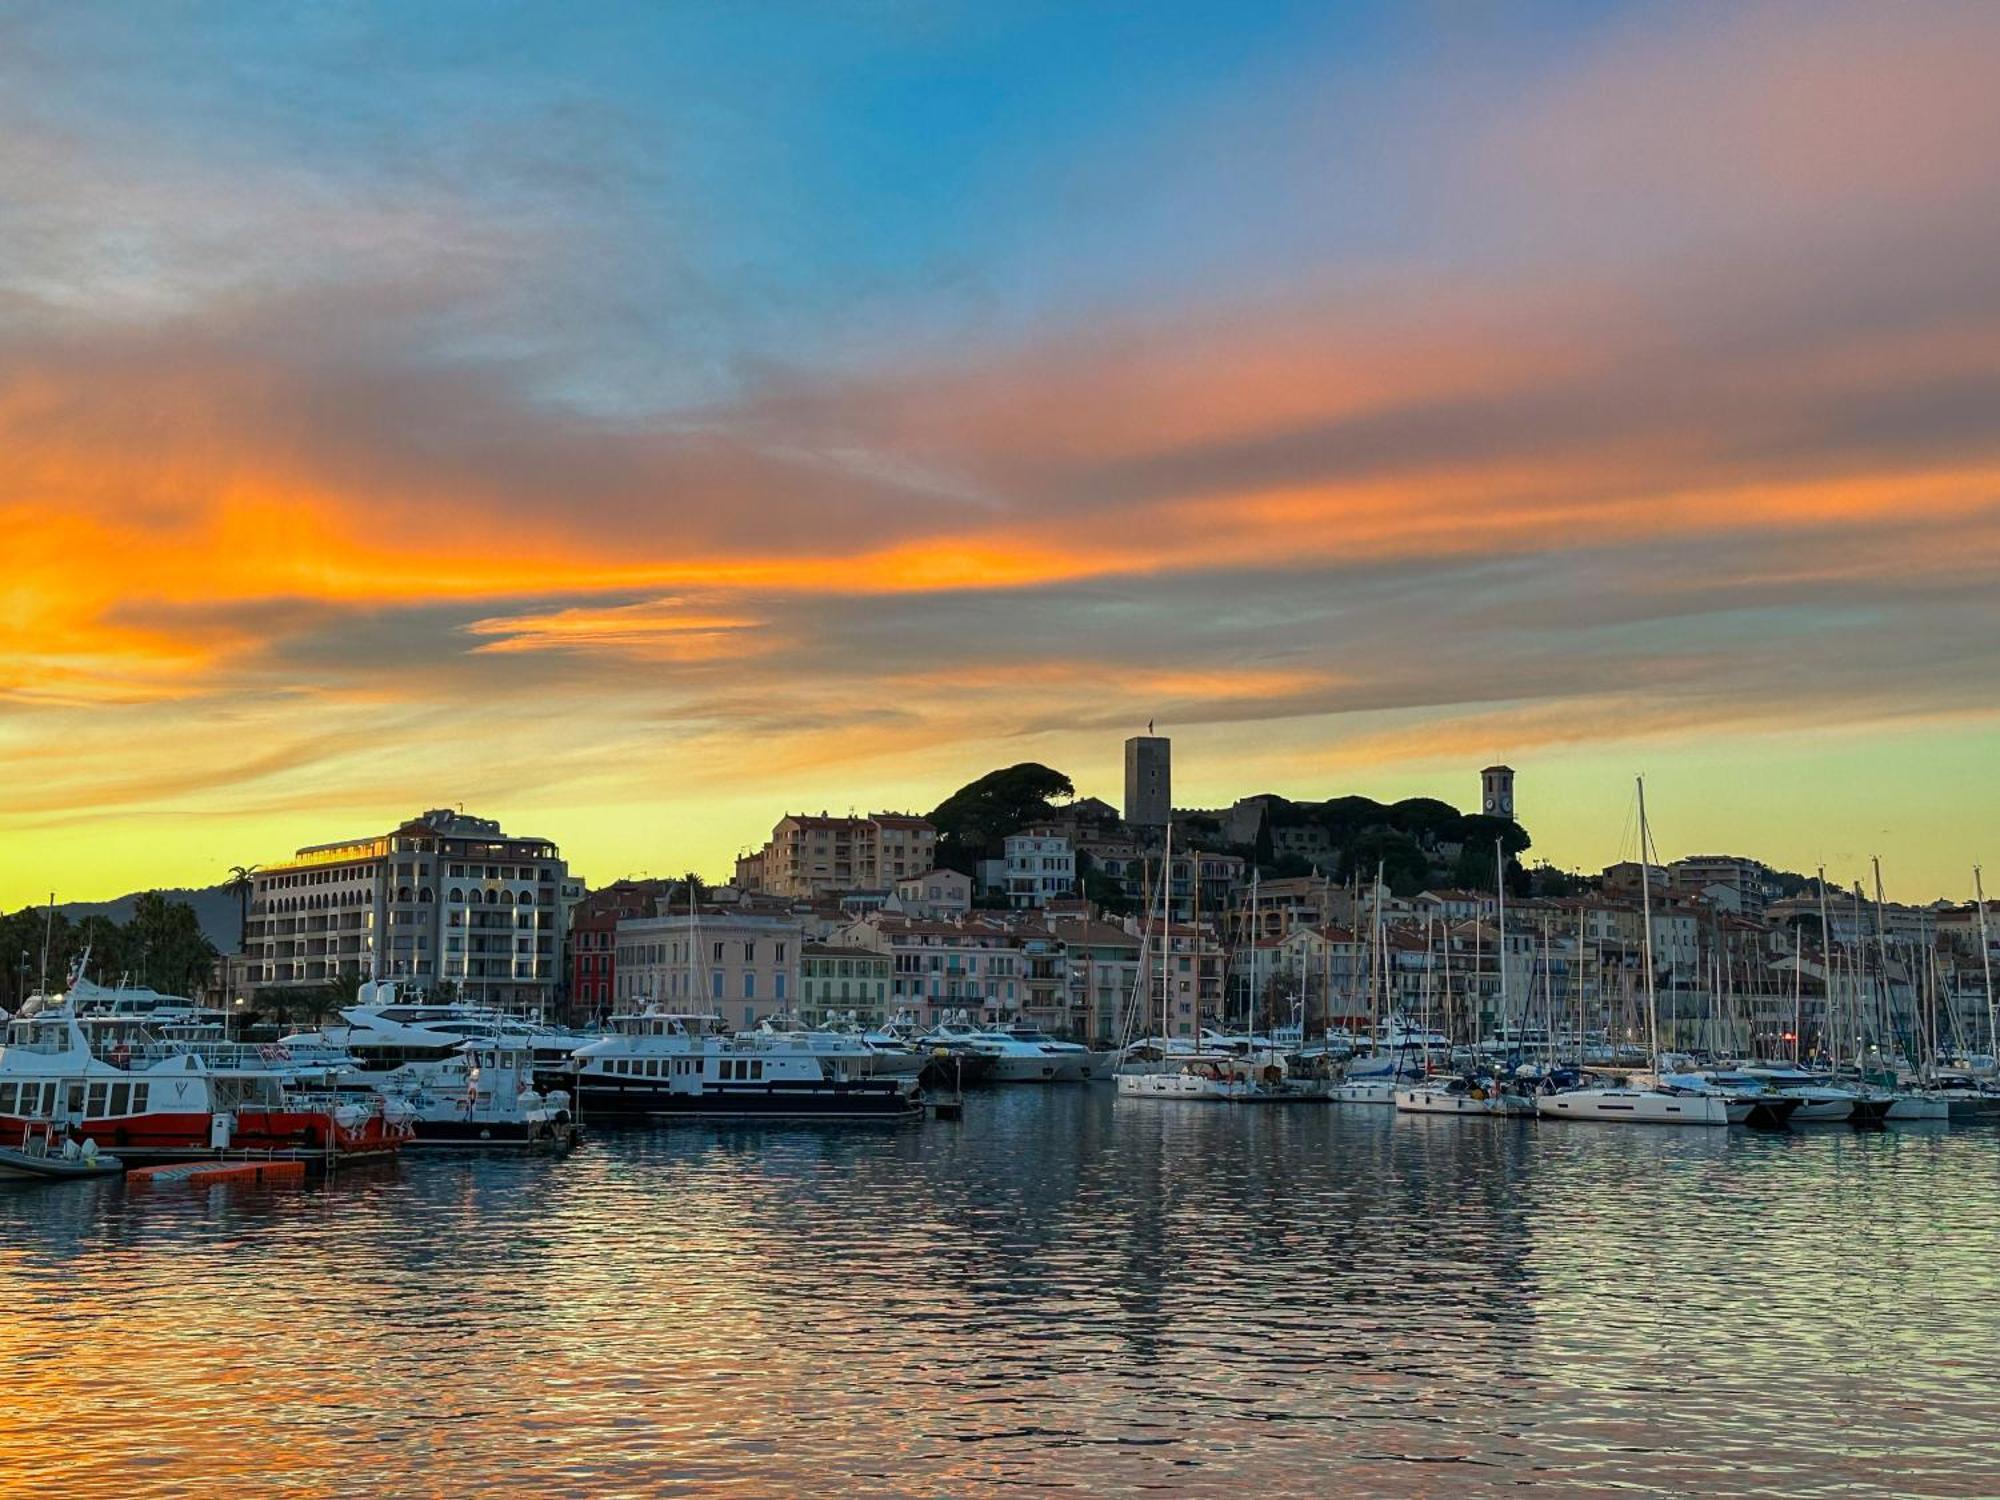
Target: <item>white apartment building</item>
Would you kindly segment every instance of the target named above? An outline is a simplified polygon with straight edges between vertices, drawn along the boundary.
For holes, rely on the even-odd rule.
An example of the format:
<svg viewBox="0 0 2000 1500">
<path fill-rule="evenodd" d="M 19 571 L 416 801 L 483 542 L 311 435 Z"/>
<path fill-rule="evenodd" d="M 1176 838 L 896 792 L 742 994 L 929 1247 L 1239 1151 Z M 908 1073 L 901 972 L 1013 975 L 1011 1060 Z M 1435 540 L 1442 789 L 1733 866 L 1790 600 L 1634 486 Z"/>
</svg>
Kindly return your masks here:
<svg viewBox="0 0 2000 1500">
<path fill-rule="evenodd" d="M 557 994 L 566 907 L 577 889 L 555 844 L 544 839 L 505 835 L 497 821 L 434 808 L 385 834 L 301 848 L 289 859 L 254 870 L 244 951 L 231 970 L 249 990 L 287 991 L 326 985 L 346 977 L 404 978 L 429 987 L 449 983 L 466 999 L 523 1013 L 546 1013 Z"/>
<path fill-rule="evenodd" d="M 1068 839 L 1054 835 L 1023 833 L 1007 836 L 1003 842 L 1004 857 L 1003 888 L 1011 906 L 1017 909 L 1041 909 L 1052 899 L 1070 894 L 1076 885 L 1076 860 L 1074 851 Z"/>
</svg>

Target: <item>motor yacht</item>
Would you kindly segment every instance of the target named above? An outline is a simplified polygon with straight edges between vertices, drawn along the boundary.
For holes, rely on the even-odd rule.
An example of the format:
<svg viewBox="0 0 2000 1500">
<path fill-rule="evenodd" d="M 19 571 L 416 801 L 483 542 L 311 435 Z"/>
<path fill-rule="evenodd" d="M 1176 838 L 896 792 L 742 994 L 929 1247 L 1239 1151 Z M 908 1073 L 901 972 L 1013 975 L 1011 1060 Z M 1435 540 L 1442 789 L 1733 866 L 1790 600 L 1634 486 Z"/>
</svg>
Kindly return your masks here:
<svg viewBox="0 0 2000 1500">
<path fill-rule="evenodd" d="M 817 1120 L 891 1120 L 921 1118 L 924 1102 L 915 1077 L 878 1077 L 864 1061 L 847 1055 L 795 1047 L 774 1036 L 725 1036 L 718 1017 L 649 1011 L 611 1019 L 611 1033 L 577 1050 L 570 1075 L 582 1117 Z"/>
<path fill-rule="evenodd" d="M 990 1058 L 989 1081 L 996 1083 L 1034 1083 L 1079 1082 L 1108 1073 L 1107 1061 L 1079 1044 L 1060 1041 L 1027 1026 L 976 1028 L 961 1020 L 947 1020 L 933 1029 L 928 1039 L 947 1048 L 962 1047 Z"/>
</svg>

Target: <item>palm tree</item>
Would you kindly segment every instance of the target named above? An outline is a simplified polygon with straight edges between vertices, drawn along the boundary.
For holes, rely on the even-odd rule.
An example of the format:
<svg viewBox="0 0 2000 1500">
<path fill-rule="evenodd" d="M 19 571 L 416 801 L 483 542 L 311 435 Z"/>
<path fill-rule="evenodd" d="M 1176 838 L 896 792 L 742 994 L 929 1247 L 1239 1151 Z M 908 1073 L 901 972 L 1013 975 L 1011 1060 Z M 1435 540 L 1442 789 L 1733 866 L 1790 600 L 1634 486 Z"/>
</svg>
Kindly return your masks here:
<svg viewBox="0 0 2000 1500">
<path fill-rule="evenodd" d="M 239 898 L 240 916 L 238 953 L 243 953 L 247 944 L 247 927 L 249 903 L 254 887 L 253 876 L 262 867 L 255 865 L 232 866 L 226 889 Z"/>
</svg>

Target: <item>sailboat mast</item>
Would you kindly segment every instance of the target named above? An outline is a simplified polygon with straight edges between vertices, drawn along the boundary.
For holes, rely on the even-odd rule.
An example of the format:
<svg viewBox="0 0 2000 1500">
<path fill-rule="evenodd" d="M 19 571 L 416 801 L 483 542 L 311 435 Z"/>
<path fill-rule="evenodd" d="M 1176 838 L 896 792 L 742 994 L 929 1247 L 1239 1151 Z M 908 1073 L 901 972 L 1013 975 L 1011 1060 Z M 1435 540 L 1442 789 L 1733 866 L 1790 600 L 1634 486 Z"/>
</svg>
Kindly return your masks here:
<svg viewBox="0 0 2000 1500">
<path fill-rule="evenodd" d="M 1839 1037 L 1835 981 L 1832 962 L 1832 938 L 1829 920 L 1827 890 L 1824 865 L 1817 867 L 1819 913 L 1822 925 L 1823 1004 L 1830 1066 L 1837 1073 L 1839 1061 Z"/>
<path fill-rule="evenodd" d="M 1881 1004 L 1884 1021 L 1885 1034 L 1891 1042 L 1901 1043 L 1903 1039 L 1899 1035 L 1898 1017 L 1890 977 L 1883 890 L 1879 857 L 1871 857 L 1874 891 L 1874 906 L 1881 990 Z M 1915 1063 L 1908 1045 L 1902 1045 L 1906 1060 Z M 1918 1025 L 1915 1005 L 1912 1001 L 1912 1030 Z"/>
<path fill-rule="evenodd" d="M 1644 976 L 1652 1066 L 1656 1074 L 1659 1068 L 1659 1038 L 1650 893 L 1650 837 L 1645 806 L 1643 780 L 1637 777 L 1642 903 L 1642 928 L 1644 947 Z"/>
<path fill-rule="evenodd" d="M 1172 824 L 1170 815 L 1167 825 L 1161 873 L 1162 922 L 1161 960 L 1162 1036 L 1171 1042 L 1171 995 L 1170 963 L 1172 908 L 1171 875 L 1172 859 Z"/>
<path fill-rule="evenodd" d="M 1259 908 L 1260 871 L 1253 866 L 1251 909 L 1252 942 L 1251 949 L 1251 980 L 1246 989 L 1245 1025 L 1248 1032 L 1255 1032 L 1254 1015 L 1257 992 L 1262 986 L 1261 966 L 1259 960 L 1259 937 L 1260 931 Z"/>
<path fill-rule="evenodd" d="M 1996 1026 L 1996 1020 L 2000 1020 L 2000 1015 L 1996 1015 L 1995 999 L 1981 867 L 1974 865 L 1975 893 L 1983 977 L 1988 1013 L 1989 1029 L 1988 1054 L 2000 1059 L 2000 1026 Z"/>
<path fill-rule="evenodd" d="M 55 905 L 55 892 L 51 891 L 45 915 L 44 939 L 41 950 L 38 987 L 41 994 L 46 997 L 48 990 L 48 970 Z"/>
<path fill-rule="evenodd" d="M 1386 952 L 1383 935 L 1381 901 L 1384 863 L 1378 861 L 1372 904 L 1370 971 L 1374 1021 L 1378 1038 L 1386 1039 L 1386 977 L 1384 973 Z"/>
<path fill-rule="evenodd" d="M 1511 1022 L 1508 993 L 1504 864 L 1504 852 L 1501 839 L 1495 836 L 1496 865 L 1497 923 L 1496 957 L 1499 973 L 1499 1014 L 1498 1023 L 1501 1033 L 1505 1034 Z"/>
<path fill-rule="evenodd" d="M 1802 942 L 1795 945 L 1794 960 L 1794 988 L 1793 1063 L 1795 1069 L 1800 1065 L 1803 1042 L 1803 947 Z"/>
</svg>

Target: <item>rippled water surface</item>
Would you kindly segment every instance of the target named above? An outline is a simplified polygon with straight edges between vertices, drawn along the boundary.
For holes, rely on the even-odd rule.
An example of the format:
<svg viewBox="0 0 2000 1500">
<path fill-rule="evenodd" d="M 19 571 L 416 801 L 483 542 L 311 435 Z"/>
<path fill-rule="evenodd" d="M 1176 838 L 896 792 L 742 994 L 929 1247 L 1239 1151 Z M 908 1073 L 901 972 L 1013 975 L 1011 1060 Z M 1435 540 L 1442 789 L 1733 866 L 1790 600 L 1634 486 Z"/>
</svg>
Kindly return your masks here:
<svg viewBox="0 0 2000 1500">
<path fill-rule="evenodd" d="M 1001 1091 L 974 1098 L 959 1125 L 604 1131 L 565 1162 L 419 1157 L 303 1188 L 129 1189 L 118 1183 L 0 1189 L 0 1495 L 962 1493 L 1026 1486 L 1108 1491 L 1445 1494 L 1529 1484 L 1658 1492 L 2000 1494 L 2000 1131 L 1776 1135 L 1418 1118 L 1341 1108 L 1260 1111 L 1117 1099 L 1104 1088 Z"/>
</svg>

